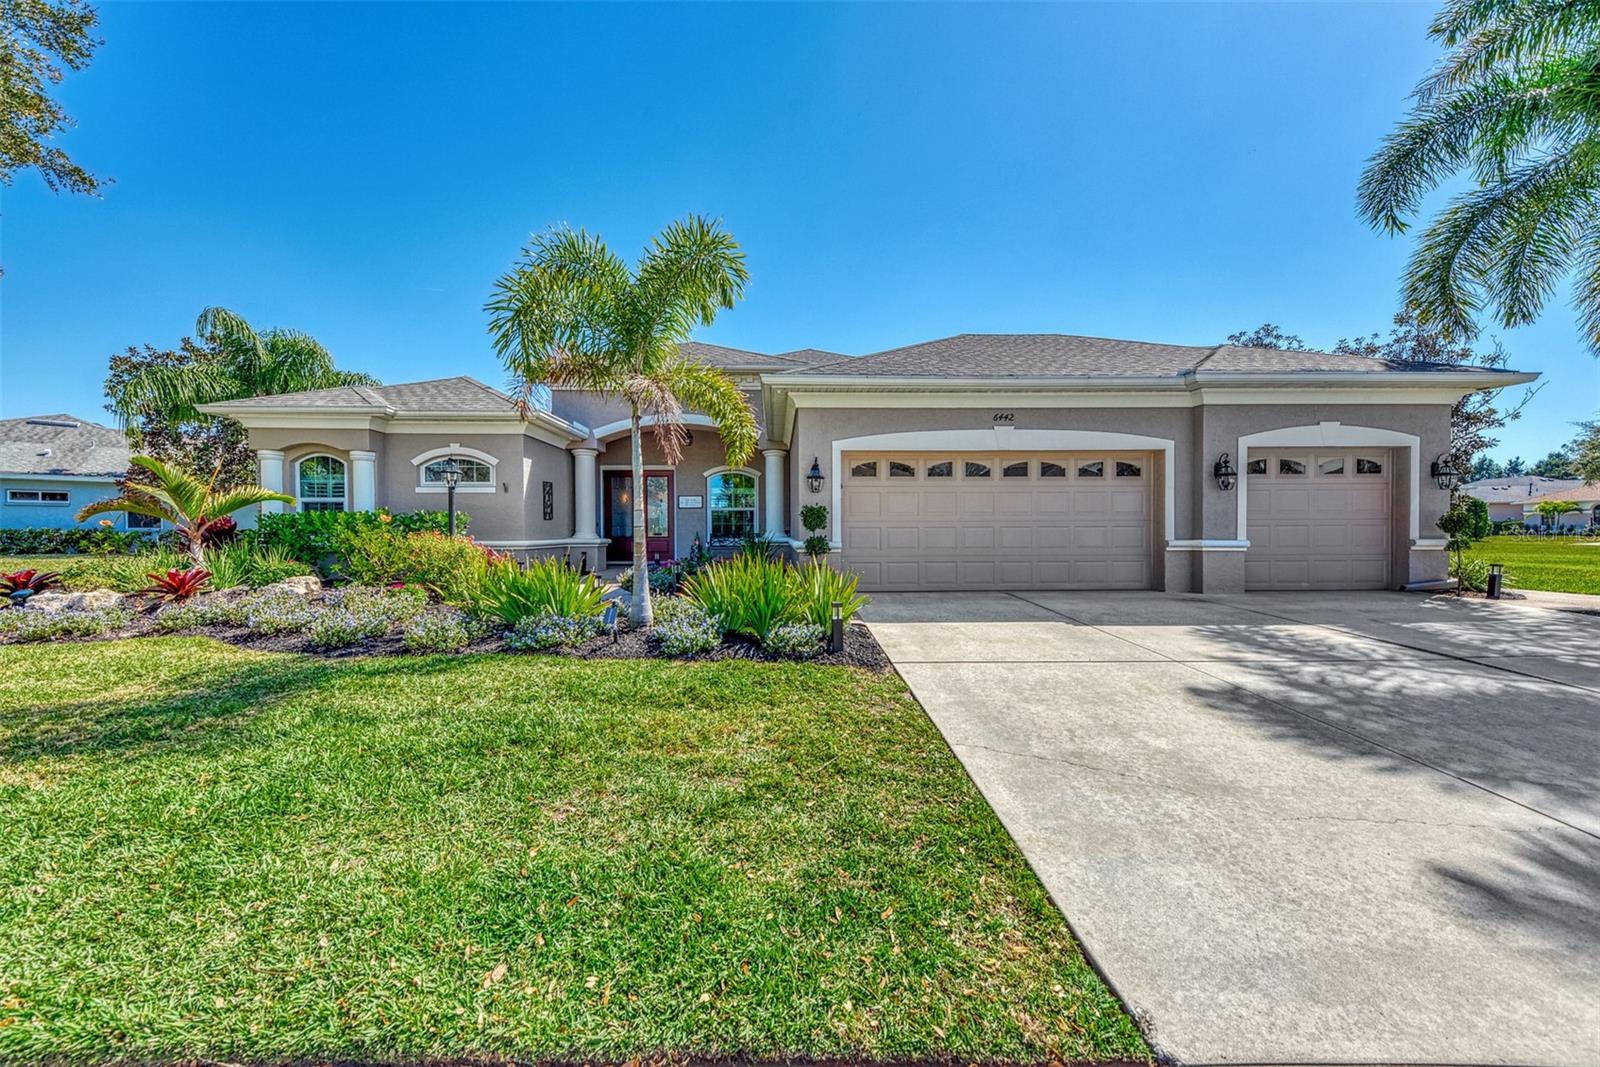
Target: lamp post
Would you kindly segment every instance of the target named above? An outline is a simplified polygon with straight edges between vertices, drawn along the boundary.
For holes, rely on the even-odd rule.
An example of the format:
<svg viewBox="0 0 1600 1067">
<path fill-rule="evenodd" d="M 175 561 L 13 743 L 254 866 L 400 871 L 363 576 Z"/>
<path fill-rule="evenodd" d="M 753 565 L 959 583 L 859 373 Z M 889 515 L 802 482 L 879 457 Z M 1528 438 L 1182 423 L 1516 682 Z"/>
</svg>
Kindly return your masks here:
<svg viewBox="0 0 1600 1067">
<path fill-rule="evenodd" d="M 1501 599 L 1504 572 L 1503 563 L 1491 563 L 1487 582 L 1486 597 L 1490 599 Z"/>
<path fill-rule="evenodd" d="M 455 493 L 463 471 L 454 457 L 449 457 L 440 468 L 440 473 L 446 487 L 447 495 L 447 526 L 449 536 L 453 538 L 456 534 L 455 505 Z"/>
</svg>

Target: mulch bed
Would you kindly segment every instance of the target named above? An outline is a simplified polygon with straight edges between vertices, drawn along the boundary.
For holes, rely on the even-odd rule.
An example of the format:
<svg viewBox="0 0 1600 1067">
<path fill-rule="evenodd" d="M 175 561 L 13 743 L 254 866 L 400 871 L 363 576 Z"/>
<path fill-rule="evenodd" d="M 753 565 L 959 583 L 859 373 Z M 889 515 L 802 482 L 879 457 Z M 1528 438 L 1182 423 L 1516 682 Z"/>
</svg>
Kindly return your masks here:
<svg viewBox="0 0 1600 1067">
<path fill-rule="evenodd" d="M 739 660 L 804 663 L 854 667 L 884 674 L 893 670 L 889 659 L 864 625 L 854 622 L 846 626 L 843 652 L 824 652 L 802 661 L 771 655 L 754 642 L 740 637 L 729 637 L 716 649 L 689 657 L 670 657 L 660 654 L 643 629 L 621 628 L 615 638 L 603 635 L 575 648 L 534 651 L 509 650 L 498 634 L 475 640 L 463 653 L 498 653 L 510 655 L 552 656 L 588 660 L 621 659 L 675 659 L 686 662 Z M 162 631 L 155 628 L 152 609 L 139 610 L 129 626 L 99 636 L 60 639 L 64 641 L 100 641 L 149 636 L 205 636 L 250 650 L 303 654 L 328 659 L 342 659 L 365 656 L 420 655 L 405 648 L 399 631 L 341 648 L 314 647 L 306 633 L 262 634 L 240 626 L 218 625 L 178 631 Z"/>
</svg>

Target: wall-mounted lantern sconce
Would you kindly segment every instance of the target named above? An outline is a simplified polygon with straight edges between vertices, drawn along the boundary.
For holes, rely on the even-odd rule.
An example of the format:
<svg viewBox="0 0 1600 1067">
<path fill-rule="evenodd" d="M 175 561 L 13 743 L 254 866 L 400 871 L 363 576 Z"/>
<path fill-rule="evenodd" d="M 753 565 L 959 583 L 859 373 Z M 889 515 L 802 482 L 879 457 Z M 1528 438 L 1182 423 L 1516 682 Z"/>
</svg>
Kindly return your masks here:
<svg viewBox="0 0 1600 1067">
<path fill-rule="evenodd" d="M 1220 489 L 1225 492 L 1233 490 L 1237 483 L 1237 473 L 1231 464 L 1229 454 L 1224 452 L 1214 465 L 1214 476 Z"/>
<path fill-rule="evenodd" d="M 812 493 L 820 493 L 822 485 L 824 479 L 818 458 L 814 458 L 813 462 L 807 475 L 807 481 L 809 488 Z"/>
<path fill-rule="evenodd" d="M 1433 462 L 1431 466 L 1431 473 L 1438 488 L 1442 490 L 1452 490 L 1461 482 L 1461 472 L 1454 467 L 1446 455 L 1440 454 Z"/>
</svg>

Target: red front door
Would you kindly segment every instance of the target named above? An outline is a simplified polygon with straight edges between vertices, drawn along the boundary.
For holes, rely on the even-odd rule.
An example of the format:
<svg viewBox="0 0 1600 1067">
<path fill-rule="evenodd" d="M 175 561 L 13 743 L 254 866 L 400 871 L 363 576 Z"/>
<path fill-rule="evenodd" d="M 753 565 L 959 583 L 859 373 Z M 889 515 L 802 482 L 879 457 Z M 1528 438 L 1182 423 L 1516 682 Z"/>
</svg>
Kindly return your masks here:
<svg viewBox="0 0 1600 1067">
<path fill-rule="evenodd" d="M 632 561 L 634 548 L 633 511 L 634 502 L 631 472 L 608 470 L 605 474 L 604 514 L 605 535 L 610 541 L 607 552 L 608 562 Z M 646 518 L 646 556 L 648 560 L 665 560 L 673 558 L 672 500 L 673 476 L 671 471 L 646 471 L 644 477 L 646 488 L 645 506 Z"/>
</svg>

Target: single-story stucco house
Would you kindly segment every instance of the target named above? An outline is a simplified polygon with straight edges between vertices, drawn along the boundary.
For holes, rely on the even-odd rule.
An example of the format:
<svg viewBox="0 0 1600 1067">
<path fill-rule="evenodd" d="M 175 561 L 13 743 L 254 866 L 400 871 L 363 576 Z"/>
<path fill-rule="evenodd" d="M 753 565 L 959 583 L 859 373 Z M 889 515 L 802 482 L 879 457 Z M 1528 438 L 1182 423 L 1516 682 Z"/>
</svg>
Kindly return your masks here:
<svg viewBox="0 0 1600 1067">
<path fill-rule="evenodd" d="M 117 482 L 129 468 L 130 448 L 122 431 L 64 413 L 0 420 L 0 529 L 40 528 L 59 529 L 96 526 L 102 518 L 110 518 L 118 529 L 156 529 L 161 523 L 143 516 L 121 513 L 93 518 L 81 525 L 76 519 L 77 512 L 89 503 L 118 496 Z"/>
<path fill-rule="evenodd" d="M 1193 347 L 1063 335 L 965 334 L 855 358 L 810 350 L 771 355 L 695 343 L 684 354 L 727 370 L 743 387 L 764 428 L 756 456 L 731 469 L 708 419 L 692 414 L 693 442 L 672 467 L 646 439 L 647 547 L 652 559 L 682 555 L 696 538 L 714 543 L 756 531 L 798 542 L 802 505 L 824 503 L 835 562 L 858 571 L 866 590 L 1039 589 L 1154 589 L 1172 591 L 1387 588 L 1433 582 L 1446 577 L 1445 539 L 1435 524 L 1450 499 L 1432 467 L 1450 445 L 1450 407 L 1467 392 L 1533 381 L 1536 375 L 1502 370 L 1394 364 L 1363 357 L 1218 345 Z M 206 410 L 242 421 L 258 454 L 262 485 L 296 495 L 299 507 L 410 510 L 442 506 L 437 464 L 454 455 L 467 471 L 458 499 L 476 537 L 505 549 L 583 555 L 590 564 L 629 559 L 632 543 L 626 409 L 618 399 L 556 388 L 549 409 L 521 420 L 507 395 L 464 376 L 389 386 L 339 388 L 209 405 Z"/>
<path fill-rule="evenodd" d="M 1564 488 L 1545 492 L 1526 501 L 1523 505 L 1523 519 L 1526 526 L 1553 526 L 1559 528 L 1583 528 L 1592 525 L 1600 525 L 1600 482 L 1584 482 L 1578 481 Z M 1538 505 L 1544 501 L 1564 501 L 1576 505 L 1573 509 L 1552 520 L 1548 520 L 1537 511 Z"/>
<path fill-rule="evenodd" d="M 1522 475 L 1485 479 L 1464 483 L 1459 488 L 1460 493 L 1483 500 L 1487 506 L 1490 520 L 1497 522 L 1508 521 L 1523 522 L 1525 517 L 1525 504 L 1550 493 L 1558 494 L 1584 485 L 1582 479 L 1556 479 L 1531 475 Z"/>
</svg>

